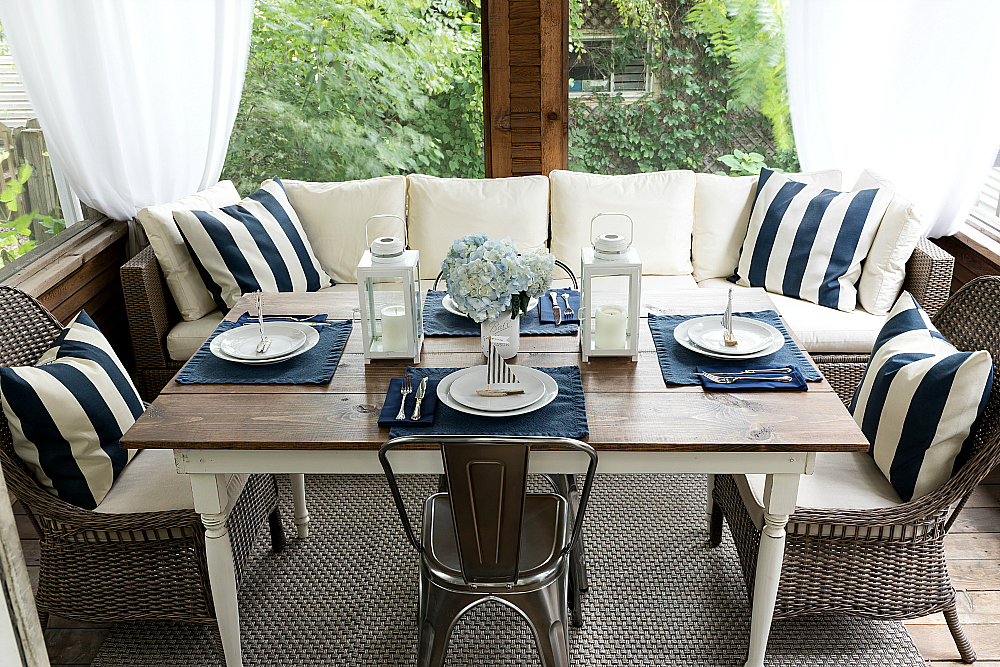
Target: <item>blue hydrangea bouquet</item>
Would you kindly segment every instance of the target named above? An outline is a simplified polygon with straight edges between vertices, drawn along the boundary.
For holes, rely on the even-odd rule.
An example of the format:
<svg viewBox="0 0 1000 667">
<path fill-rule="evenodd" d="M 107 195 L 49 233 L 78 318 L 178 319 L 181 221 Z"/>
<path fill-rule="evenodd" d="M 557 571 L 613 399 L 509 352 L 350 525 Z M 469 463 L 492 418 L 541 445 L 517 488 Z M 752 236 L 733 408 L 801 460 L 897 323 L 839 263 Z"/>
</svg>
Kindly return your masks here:
<svg viewBox="0 0 1000 667">
<path fill-rule="evenodd" d="M 526 314 L 530 298 L 542 296 L 550 287 L 555 263 L 554 254 L 542 248 L 521 254 L 508 236 L 498 241 L 483 233 L 474 233 L 455 240 L 440 267 L 451 297 L 475 322 L 496 321 L 504 312 L 511 311 L 512 320 L 520 314 Z"/>
</svg>

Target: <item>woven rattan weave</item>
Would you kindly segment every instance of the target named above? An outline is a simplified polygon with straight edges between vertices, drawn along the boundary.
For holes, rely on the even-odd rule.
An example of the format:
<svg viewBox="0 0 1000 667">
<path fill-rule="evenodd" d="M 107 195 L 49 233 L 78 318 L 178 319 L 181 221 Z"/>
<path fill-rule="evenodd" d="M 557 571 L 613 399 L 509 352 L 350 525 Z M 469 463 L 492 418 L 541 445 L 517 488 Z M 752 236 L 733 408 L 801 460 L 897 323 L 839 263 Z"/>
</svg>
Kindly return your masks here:
<svg viewBox="0 0 1000 667">
<path fill-rule="evenodd" d="M 128 514 L 101 514 L 70 505 L 45 491 L 13 450 L 12 437 L 6 419 L 0 419 L 0 461 L 7 486 L 21 502 L 40 539 L 40 570 L 36 602 L 44 629 L 50 614 L 81 621 L 108 622 L 148 619 L 179 621 L 209 626 L 218 635 L 205 555 L 205 530 L 198 514 L 191 510 Z M 33 365 L 64 327 L 38 301 L 16 289 L 0 285 L 0 364 L 6 366 Z M 270 519 L 272 545 L 279 550 L 285 542 L 277 509 L 277 486 L 272 475 L 253 475 L 226 521 L 232 540 L 238 583 L 258 532 L 265 519 Z"/>
<path fill-rule="evenodd" d="M 854 510 L 798 508 L 788 524 L 796 524 L 798 534 L 788 533 L 774 619 L 810 614 L 850 614 L 873 619 L 901 619 L 916 618 L 943 611 L 963 660 L 971 663 L 976 656 L 959 623 L 953 589 L 946 567 L 943 539 L 976 486 L 1000 460 L 1000 391 L 995 384 L 984 413 L 974 428 L 972 456 L 943 487 L 925 496 L 889 509 Z M 946 302 L 932 319 L 936 327 L 960 350 L 989 350 L 993 357 L 995 378 L 1000 374 L 1000 275 L 974 279 Z M 714 486 L 713 537 L 719 538 L 723 516 L 728 521 L 738 549 L 748 589 L 752 592 L 760 534 L 750 517 L 731 476 L 718 475 Z"/>
<path fill-rule="evenodd" d="M 597 475 L 586 518 L 590 588 L 582 597 L 585 625 L 570 628 L 570 664 L 574 667 L 742 667 L 747 653 L 750 614 L 736 553 L 727 530 L 720 548 L 708 548 L 704 520 L 704 475 Z M 374 475 L 307 476 L 307 501 L 312 519 L 308 539 L 292 539 L 279 558 L 269 554 L 265 540 L 260 539 L 239 599 L 245 666 L 250 667 L 410 667 L 416 664 L 419 557 L 406 540 L 385 478 Z M 924 663 L 902 624 L 840 616 L 777 621 L 769 638 L 767 667 L 924 667 Z M 486 603 L 470 611 L 457 624 L 446 657 L 446 667 L 538 667 L 541 663 L 528 626 L 515 612 L 497 603 Z M 94 662 L 94 667 L 202 667 L 212 635 L 199 627 L 139 621 L 115 626 Z M 422 500 L 438 489 L 434 476 L 400 475 L 400 486 L 412 516 L 419 520 Z M 549 491 L 543 479 L 529 479 L 530 492 Z M 291 493 L 286 481 L 278 477 L 283 501 Z"/>
</svg>

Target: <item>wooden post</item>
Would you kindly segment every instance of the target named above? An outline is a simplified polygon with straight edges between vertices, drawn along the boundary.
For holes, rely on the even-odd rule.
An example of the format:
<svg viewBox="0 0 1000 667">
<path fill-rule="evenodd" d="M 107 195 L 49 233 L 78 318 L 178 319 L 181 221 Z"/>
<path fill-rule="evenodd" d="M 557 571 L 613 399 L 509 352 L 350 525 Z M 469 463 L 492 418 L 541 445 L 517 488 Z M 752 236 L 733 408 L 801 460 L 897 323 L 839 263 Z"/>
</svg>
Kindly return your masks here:
<svg viewBox="0 0 1000 667">
<path fill-rule="evenodd" d="M 60 208 L 50 161 L 48 157 L 43 134 L 36 119 L 31 119 L 19 133 L 20 157 L 32 167 L 33 173 L 25 185 L 27 200 L 24 206 L 37 210 L 40 215 L 52 215 L 59 216 Z M 35 220 L 32 224 L 32 237 L 39 243 L 52 236 L 48 229 Z"/>
</svg>

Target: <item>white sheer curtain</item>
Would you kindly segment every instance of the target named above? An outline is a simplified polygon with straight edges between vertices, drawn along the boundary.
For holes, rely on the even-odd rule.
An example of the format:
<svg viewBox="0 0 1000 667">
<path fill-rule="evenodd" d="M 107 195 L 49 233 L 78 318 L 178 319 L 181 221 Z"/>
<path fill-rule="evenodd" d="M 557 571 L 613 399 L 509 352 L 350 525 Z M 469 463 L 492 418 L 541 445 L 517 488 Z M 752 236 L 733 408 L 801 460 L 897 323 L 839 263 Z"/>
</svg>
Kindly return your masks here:
<svg viewBox="0 0 1000 667">
<path fill-rule="evenodd" d="M 802 169 L 838 168 L 844 172 L 844 185 L 849 188 L 863 169 L 874 168 L 896 184 L 898 192 L 919 206 L 927 223 L 925 236 L 936 237 L 954 233 L 970 211 L 1000 146 L 1000 2 L 992 0 L 790 0 L 787 19 L 786 64 L 792 123 Z"/>
<path fill-rule="evenodd" d="M 63 172 L 82 201 L 116 219 L 130 220 L 141 207 L 171 201 L 215 184 L 220 174 L 241 94 L 247 60 L 253 16 L 254 0 L 0 0 L 0 19 L 18 71 L 44 131 L 51 161 Z"/>
</svg>

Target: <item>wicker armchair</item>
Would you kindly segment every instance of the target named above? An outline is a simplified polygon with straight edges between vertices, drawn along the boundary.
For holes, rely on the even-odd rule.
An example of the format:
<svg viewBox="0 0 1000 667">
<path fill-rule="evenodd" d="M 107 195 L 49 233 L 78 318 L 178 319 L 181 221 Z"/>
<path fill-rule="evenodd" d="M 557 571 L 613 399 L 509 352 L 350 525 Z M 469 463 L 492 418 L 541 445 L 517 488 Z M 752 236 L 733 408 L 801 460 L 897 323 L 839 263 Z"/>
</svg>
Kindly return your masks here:
<svg viewBox="0 0 1000 667">
<path fill-rule="evenodd" d="M 0 419 L 0 463 L 8 487 L 22 504 L 40 539 L 40 570 L 36 602 L 43 629 L 51 613 L 69 619 L 94 622 L 116 622 L 147 619 L 178 621 L 210 626 L 215 635 L 220 658 L 224 656 L 214 609 L 205 553 L 205 529 L 195 510 L 176 510 L 153 513 L 112 514 L 90 511 L 68 504 L 44 490 L 13 449 L 12 436 L 6 419 Z M 16 289 L 0 285 L 0 364 L 6 366 L 33 365 L 64 328 L 38 301 Z M 273 475 L 253 475 L 248 479 L 226 523 L 232 537 L 237 582 L 239 582 L 257 534 L 266 518 L 270 524 L 272 547 L 278 552 L 285 542 L 277 507 L 277 488 Z"/>
<path fill-rule="evenodd" d="M 945 485 L 933 493 L 896 506 L 861 510 L 800 508 L 790 517 L 774 619 L 810 614 L 846 614 L 875 619 L 911 619 L 942 611 L 964 662 L 975 661 L 975 654 L 959 623 L 954 592 L 947 570 L 943 540 L 978 483 L 1000 462 L 1000 390 L 995 383 L 983 415 L 974 428 L 973 455 Z M 1000 275 L 974 279 L 944 304 L 933 319 L 935 326 L 961 351 L 988 349 L 994 358 L 994 378 L 1000 378 Z M 714 545 L 720 542 L 723 516 L 728 522 L 738 550 L 748 591 L 752 599 L 760 532 L 748 511 L 733 475 L 714 476 L 711 540 Z"/>
</svg>

